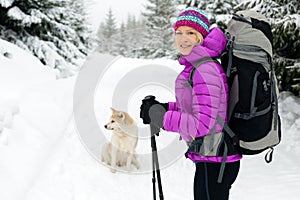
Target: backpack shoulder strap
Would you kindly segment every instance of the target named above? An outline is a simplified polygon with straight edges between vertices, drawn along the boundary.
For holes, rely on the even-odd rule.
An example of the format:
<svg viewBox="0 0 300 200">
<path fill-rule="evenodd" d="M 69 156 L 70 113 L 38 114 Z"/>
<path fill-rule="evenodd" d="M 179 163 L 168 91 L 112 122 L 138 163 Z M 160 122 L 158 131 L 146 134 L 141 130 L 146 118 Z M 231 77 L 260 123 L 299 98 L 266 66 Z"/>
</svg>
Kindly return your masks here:
<svg viewBox="0 0 300 200">
<path fill-rule="evenodd" d="M 187 84 L 189 86 L 192 88 L 193 88 L 193 77 L 196 70 L 199 66 L 205 63 L 212 62 L 220 64 L 220 62 L 215 58 L 207 57 L 203 57 L 205 58 L 200 59 L 193 68 L 190 74 Z"/>
</svg>

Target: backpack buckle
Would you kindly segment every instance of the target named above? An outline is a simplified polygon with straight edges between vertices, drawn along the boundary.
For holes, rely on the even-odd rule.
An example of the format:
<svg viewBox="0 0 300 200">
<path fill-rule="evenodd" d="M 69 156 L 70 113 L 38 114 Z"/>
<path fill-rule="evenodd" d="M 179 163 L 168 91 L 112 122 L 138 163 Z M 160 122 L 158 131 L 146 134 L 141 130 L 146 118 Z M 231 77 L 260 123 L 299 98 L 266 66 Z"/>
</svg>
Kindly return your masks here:
<svg viewBox="0 0 300 200">
<path fill-rule="evenodd" d="M 227 41 L 226 48 L 227 50 L 231 50 L 233 48 L 233 44 L 235 40 L 235 36 L 230 37 L 232 36 L 229 34 L 229 37 Z"/>
<path fill-rule="evenodd" d="M 225 35 L 227 41 L 229 41 L 231 38 L 231 34 L 228 32 L 226 32 Z"/>
</svg>

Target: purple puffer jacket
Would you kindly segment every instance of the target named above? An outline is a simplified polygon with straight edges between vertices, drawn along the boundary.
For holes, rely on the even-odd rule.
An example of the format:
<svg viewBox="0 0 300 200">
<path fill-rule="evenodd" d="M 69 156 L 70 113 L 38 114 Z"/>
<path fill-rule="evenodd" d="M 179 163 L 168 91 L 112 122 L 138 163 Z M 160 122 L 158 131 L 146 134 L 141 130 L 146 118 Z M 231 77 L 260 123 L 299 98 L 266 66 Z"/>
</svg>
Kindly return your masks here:
<svg viewBox="0 0 300 200">
<path fill-rule="evenodd" d="M 221 66 L 212 62 L 202 64 L 195 72 L 193 78 L 193 89 L 183 84 L 188 81 L 190 73 L 193 68 L 200 59 L 206 57 L 215 57 L 219 56 L 226 46 L 226 39 L 222 31 L 218 28 L 213 28 L 205 38 L 203 44 L 194 46 L 193 50 L 189 55 L 180 57 L 179 63 L 185 66 L 184 70 L 179 74 L 176 80 L 176 86 L 175 90 L 176 98 L 176 102 L 169 102 L 169 108 L 164 117 L 164 129 L 167 131 L 178 132 L 186 142 L 191 142 L 195 138 L 204 136 L 211 133 L 212 128 L 215 127 L 215 133 L 222 132 L 222 127 L 216 120 L 218 115 L 225 121 L 227 121 L 226 115 L 227 111 L 228 89 L 226 81 L 226 76 Z M 222 162 L 222 156 L 200 156 L 197 154 L 188 153 L 188 157 L 195 162 L 203 161 L 212 162 Z M 233 155 L 228 155 L 226 162 L 233 162 L 242 159 L 240 155 L 237 154 Z"/>
</svg>

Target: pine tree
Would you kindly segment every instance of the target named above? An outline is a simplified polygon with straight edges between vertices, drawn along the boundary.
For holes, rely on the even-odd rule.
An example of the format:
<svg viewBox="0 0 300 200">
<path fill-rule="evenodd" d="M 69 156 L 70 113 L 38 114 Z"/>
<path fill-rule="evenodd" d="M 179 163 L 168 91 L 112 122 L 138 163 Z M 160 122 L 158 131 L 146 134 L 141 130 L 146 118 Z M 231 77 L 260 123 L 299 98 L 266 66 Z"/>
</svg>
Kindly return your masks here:
<svg viewBox="0 0 300 200">
<path fill-rule="evenodd" d="M 99 28 L 99 35 L 98 35 L 101 46 L 99 47 L 99 51 L 104 53 L 108 53 L 113 55 L 117 55 L 116 48 L 116 41 L 118 37 L 118 33 L 117 31 L 118 29 L 115 17 L 114 16 L 112 9 L 110 8 L 106 16 L 106 18 L 104 24 L 102 23 L 100 27 Z"/>
<path fill-rule="evenodd" d="M 107 50 L 107 46 L 106 48 L 104 42 L 105 41 L 104 37 L 105 38 L 104 32 L 105 28 L 105 24 L 104 22 L 100 22 L 99 29 L 98 27 L 97 34 L 97 40 L 96 38 L 98 46 L 97 50 L 102 53 L 103 52 L 105 52 L 105 47 Z"/>
<path fill-rule="evenodd" d="M 116 50 L 117 48 L 116 54 L 119 55 L 125 56 L 127 54 L 128 50 L 127 43 L 126 44 L 127 37 L 126 32 L 126 28 L 124 23 L 122 23 L 119 32 L 118 30 L 118 34 L 115 45 L 116 45 Z"/>
<path fill-rule="evenodd" d="M 232 13 L 234 13 L 234 7 L 238 4 L 237 0 L 210 0 L 206 1 L 198 1 L 200 2 L 196 3 L 197 7 L 206 12 L 210 21 L 211 25 L 214 24 L 215 24 L 224 31 L 227 27 L 227 24 L 230 19 L 231 19 Z"/>
<path fill-rule="evenodd" d="M 108 53 L 114 55 L 121 55 L 127 57 L 133 57 L 138 58 L 142 57 L 141 51 L 142 53 L 143 40 L 145 28 L 145 24 L 143 19 L 137 20 L 135 16 L 128 14 L 126 24 L 122 22 L 119 29 L 116 28 L 116 22 L 113 15 L 111 11 L 108 12 L 105 22 L 101 22 L 97 33 L 98 37 L 98 45 L 99 43 L 98 51 L 102 53 Z"/>
<path fill-rule="evenodd" d="M 136 54 L 136 49 L 137 49 L 141 46 L 141 42 L 142 38 L 141 37 L 143 30 L 140 26 L 139 28 L 139 22 L 137 21 L 135 16 L 129 14 L 127 17 L 126 32 L 126 40 L 125 42 L 128 48 L 126 54 L 126 56 L 131 57 L 138 57 Z"/>
<path fill-rule="evenodd" d="M 86 45 L 88 37 L 83 36 L 88 29 L 84 28 L 82 32 L 75 30 L 78 25 L 84 26 L 85 21 L 77 22 L 70 19 L 74 18 L 77 19 L 80 14 L 71 7 L 77 2 L 83 1 L 81 0 L 72 0 L 74 1 L 60 0 L 55 1 L 49 0 L 42 1 L 34 0 L 25 0 L 21 1 L 15 0 L 9 1 L 0 1 L 0 34 L 2 38 L 16 44 L 21 47 L 31 52 L 42 61 L 41 62 L 53 68 L 57 68 L 61 72 L 61 76 L 67 76 L 71 75 L 73 70 L 79 67 L 79 60 L 85 57 L 87 45 Z"/>
<path fill-rule="evenodd" d="M 197 7 L 202 10 L 206 12 L 210 21 L 211 24 L 215 24 L 224 31 L 227 28 L 227 24 L 231 17 L 235 6 L 239 4 L 237 0 L 209 0 L 205 1 L 195 0 L 182 0 L 181 2 L 188 7 Z"/>
<path fill-rule="evenodd" d="M 274 57 L 274 61 L 277 75 L 280 82 L 280 86 L 281 90 L 292 91 L 296 95 L 300 96 L 300 51 L 300 27 L 299 23 L 300 13 L 300 5 L 298 0 L 249 0 L 243 2 L 237 6 L 237 9 L 252 9 L 257 11 L 263 14 L 268 18 L 271 23 L 272 27 L 273 39 Z"/>
<path fill-rule="evenodd" d="M 212 15 L 211 24 L 216 23 L 218 27 L 222 29 L 224 32 L 227 27 L 228 22 L 231 18 L 233 13 L 234 13 L 234 7 L 238 4 L 237 0 L 216 0 L 212 3 L 207 5 L 206 11 L 207 9 L 208 11 L 208 13 Z"/>
<path fill-rule="evenodd" d="M 171 23 L 172 18 L 176 17 L 176 9 L 174 1 L 170 0 L 149 0 L 145 7 L 146 11 L 143 15 L 146 20 L 146 29 L 144 37 L 145 39 L 144 46 L 142 50 L 142 55 L 147 58 L 154 58 L 168 56 L 172 56 L 174 51 L 173 41 L 173 37 L 172 22 Z"/>
<path fill-rule="evenodd" d="M 181 4 L 186 5 L 186 7 L 198 7 L 200 3 L 200 0 L 182 0 L 178 2 Z M 205 7 L 206 7 L 206 3 L 205 2 L 207 1 L 201 1 L 202 5 Z"/>
<path fill-rule="evenodd" d="M 76 46 L 78 46 L 79 49 L 82 53 L 87 54 L 88 50 L 92 48 L 92 31 L 91 25 L 87 23 L 88 20 L 84 2 L 81 0 L 70 0 L 70 12 L 72 12 L 73 10 L 74 15 L 68 15 L 68 17 L 67 21 L 71 22 L 71 27 L 74 29 L 78 36 L 77 41 L 74 41 Z"/>
</svg>

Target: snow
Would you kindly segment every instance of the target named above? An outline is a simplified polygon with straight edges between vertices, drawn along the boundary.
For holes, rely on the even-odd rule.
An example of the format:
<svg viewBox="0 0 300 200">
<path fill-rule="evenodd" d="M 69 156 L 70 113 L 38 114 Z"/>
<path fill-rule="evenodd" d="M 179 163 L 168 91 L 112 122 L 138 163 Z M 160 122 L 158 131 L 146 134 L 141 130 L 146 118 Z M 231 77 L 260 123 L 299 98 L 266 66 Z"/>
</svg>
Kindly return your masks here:
<svg viewBox="0 0 300 200">
<path fill-rule="evenodd" d="M 278 24 L 282 23 L 284 24 L 284 28 L 286 28 L 292 26 L 294 24 L 295 24 L 297 29 L 298 28 L 300 27 L 300 15 L 298 14 L 292 14 L 290 15 L 285 15 L 283 20 L 278 20 L 277 24 L 278 22 Z"/>
<path fill-rule="evenodd" d="M 0 71 L 1 76 L 0 83 L 0 88 L 1 94 L 0 104 L 4 101 L 14 101 L 19 99 L 19 95 L 26 90 L 32 85 L 40 84 L 47 81 L 54 80 L 56 76 L 53 70 L 48 67 L 44 66 L 37 58 L 31 56 L 31 54 L 22 50 L 14 45 L 4 40 L 0 40 L 0 60 L 1 64 Z M 3 56 L 4 54 L 8 54 L 8 57 Z"/>
<path fill-rule="evenodd" d="M 21 11 L 18 7 L 14 6 L 15 7 L 10 8 L 7 14 L 11 17 L 16 20 L 23 21 L 21 22 L 27 26 L 31 26 L 30 25 L 35 23 L 36 24 L 41 22 L 41 19 L 33 15 L 28 15 Z"/>
<path fill-rule="evenodd" d="M 5 8 L 7 8 L 12 5 L 12 4 L 14 0 L 0 0 L 0 5 L 1 5 Z"/>
<path fill-rule="evenodd" d="M 150 60 L 120 58 L 112 58 L 105 55 L 95 54 L 89 58 L 78 75 L 70 78 L 56 80 L 54 71 L 41 64 L 38 60 L 16 46 L 0 39 L 0 90 L 1 94 L 0 113 L 0 200 L 94 200 L 141 199 L 152 200 L 152 173 L 148 170 L 150 162 L 145 159 L 140 170 L 133 170 L 130 174 L 122 172 L 112 174 L 107 167 L 99 162 L 101 138 L 101 133 L 109 139 L 109 132 L 101 128 L 108 119 L 110 113 L 109 106 L 115 106 L 121 108 L 125 105 L 127 110 L 136 120 L 141 131 L 148 130 L 147 126 L 143 125 L 137 116 L 141 98 L 148 94 L 155 94 L 161 102 L 174 98 L 171 88 L 176 75 L 182 68 L 174 61 L 166 59 Z M 281 96 L 279 101 L 283 135 L 281 144 L 275 148 L 273 162 L 269 164 L 264 163 L 264 154 L 244 157 L 241 163 L 241 168 L 238 178 L 231 191 L 230 200 L 279 200 L 284 199 L 295 200 L 299 198 L 300 192 L 300 156 L 300 135 L 300 99 L 284 91 Z M 192 199 L 194 167 L 192 162 L 185 159 L 183 155 L 178 156 L 170 155 L 173 161 L 165 163 L 162 150 L 170 147 L 178 138 L 175 133 L 162 132 L 156 139 L 158 144 L 163 191 L 166 200 Z M 93 103 L 92 107 L 99 126 L 99 132 L 91 134 L 88 129 L 85 133 L 80 132 L 74 114 L 73 106 L 85 106 L 89 101 Z M 96 70 L 94 74 L 88 74 L 85 84 L 95 81 L 92 101 L 82 94 L 80 101 L 73 96 L 77 89 L 80 76 L 89 70 Z M 150 154 L 150 143 L 146 132 L 142 132 L 137 151 L 143 160 L 143 155 Z M 125 99 L 115 100 L 119 93 L 126 94 L 131 91 Z M 155 81 L 171 81 L 160 84 L 148 83 L 151 79 Z M 131 80 L 137 73 L 147 73 L 148 77 L 144 75 Z M 89 142 L 85 141 L 82 134 L 91 137 Z M 161 69 L 158 75 L 153 72 L 153 68 Z M 10 52 L 11 58 L 3 56 L 5 52 Z M 88 146 L 95 140 L 98 146 Z M 105 68 L 104 63 L 108 63 L 109 67 Z M 85 86 L 83 91 L 91 89 Z M 135 87 L 136 82 L 142 84 Z M 161 80 L 159 75 L 163 76 Z"/>
</svg>

